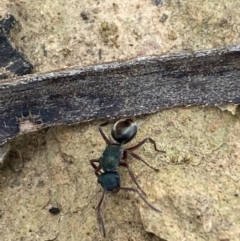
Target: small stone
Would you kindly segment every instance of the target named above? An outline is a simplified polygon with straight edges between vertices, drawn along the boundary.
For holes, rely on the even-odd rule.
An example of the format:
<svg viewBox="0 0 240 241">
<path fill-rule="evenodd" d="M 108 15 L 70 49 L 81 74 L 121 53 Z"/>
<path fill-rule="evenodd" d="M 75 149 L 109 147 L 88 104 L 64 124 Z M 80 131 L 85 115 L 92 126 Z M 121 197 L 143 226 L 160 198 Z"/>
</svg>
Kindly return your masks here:
<svg viewBox="0 0 240 241">
<path fill-rule="evenodd" d="M 162 5 L 163 5 L 163 1 L 161 0 L 152 0 L 152 3 L 157 6 Z"/>
<path fill-rule="evenodd" d="M 167 14 L 163 14 L 160 18 L 159 21 L 163 23 L 167 20 L 168 16 Z"/>
<path fill-rule="evenodd" d="M 89 13 L 85 11 L 82 11 L 80 14 L 80 15 L 82 18 L 82 19 L 86 21 L 89 20 Z"/>
</svg>

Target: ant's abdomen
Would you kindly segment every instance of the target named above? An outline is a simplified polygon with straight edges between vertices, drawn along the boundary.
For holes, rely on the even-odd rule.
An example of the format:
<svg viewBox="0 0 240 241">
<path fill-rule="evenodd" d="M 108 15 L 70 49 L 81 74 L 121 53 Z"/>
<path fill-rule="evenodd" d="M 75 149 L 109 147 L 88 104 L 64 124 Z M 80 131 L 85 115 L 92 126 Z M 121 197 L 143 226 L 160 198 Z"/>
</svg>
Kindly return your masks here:
<svg viewBox="0 0 240 241">
<path fill-rule="evenodd" d="M 131 119 L 122 119 L 124 120 L 120 120 L 115 123 L 112 128 L 111 133 L 112 138 L 118 143 L 122 145 L 127 143 L 131 141 L 135 136 L 137 134 L 138 128 L 136 122 L 135 122 Z"/>
</svg>

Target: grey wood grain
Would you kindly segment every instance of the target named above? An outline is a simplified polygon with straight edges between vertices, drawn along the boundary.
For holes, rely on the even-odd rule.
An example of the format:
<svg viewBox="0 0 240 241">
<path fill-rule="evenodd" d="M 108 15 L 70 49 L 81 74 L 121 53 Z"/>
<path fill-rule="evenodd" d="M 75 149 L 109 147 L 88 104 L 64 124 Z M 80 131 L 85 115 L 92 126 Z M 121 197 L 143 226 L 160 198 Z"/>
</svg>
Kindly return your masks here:
<svg viewBox="0 0 240 241">
<path fill-rule="evenodd" d="M 183 52 L 161 56 L 143 57 L 124 62 L 109 63 L 93 66 L 54 71 L 50 73 L 36 74 L 4 80 L 0 84 L 0 145 L 18 135 L 55 125 L 72 124 L 94 119 L 130 116 L 152 113 L 167 108 L 190 105 L 218 105 L 228 103 L 240 104 L 240 45 L 194 52 Z"/>
</svg>

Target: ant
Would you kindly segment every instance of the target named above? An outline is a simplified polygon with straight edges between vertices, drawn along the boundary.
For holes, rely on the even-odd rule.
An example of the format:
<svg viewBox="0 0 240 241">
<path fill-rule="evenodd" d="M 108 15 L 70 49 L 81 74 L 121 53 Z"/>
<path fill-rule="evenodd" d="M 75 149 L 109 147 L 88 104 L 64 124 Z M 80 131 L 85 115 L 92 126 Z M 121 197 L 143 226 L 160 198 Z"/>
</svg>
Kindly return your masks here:
<svg viewBox="0 0 240 241">
<path fill-rule="evenodd" d="M 95 170 L 95 174 L 98 178 L 98 183 L 100 183 L 103 188 L 103 193 L 101 198 L 98 204 L 97 209 L 98 219 L 102 227 L 103 232 L 103 236 L 106 237 L 106 233 L 104 224 L 102 216 L 100 211 L 103 200 L 106 192 L 112 193 L 116 193 L 120 190 L 131 191 L 137 193 L 139 196 L 150 208 L 159 213 L 161 213 L 161 211 L 148 202 L 144 196 L 146 195 L 139 185 L 132 170 L 126 161 L 128 154 L 141 161 L 154 170 L 159 172 L 159 170 L 151 166 L 146 162 L 138 155 L 133 152 L 135 150 L 142 146 L 142 145 L 148 141 L 153 144 L 155 151 L 163 153 L 167 153 L 157 149 L 155 141 L 151 138 L 148 137 L 139 143 L 127 149 L 123 149 L 123 145 L 129 142 L 134 138 L 137 133 L 138 129 L 137 124 L 131 119 L 124 119 L 116 122 L 113 126 L 111 132 L 111 137 L 115 140 L 113 141 L 108 139 L 104 133 L 101 127 L 107 126 L 110 122 L 105 122 L 99 125 L 98 129 L 107 146 L 104 151 L 102 155 L 99 159 L 94 159 L 90 160 L 91 165 Z M 119 174 L 117 170 L 119 166 L 127 168 L 131 178 L 138 188 L 128 187 L 120 187 L 120 178 Z M 94 164 L 98 162 L 98 165 Z"/>
</svg>

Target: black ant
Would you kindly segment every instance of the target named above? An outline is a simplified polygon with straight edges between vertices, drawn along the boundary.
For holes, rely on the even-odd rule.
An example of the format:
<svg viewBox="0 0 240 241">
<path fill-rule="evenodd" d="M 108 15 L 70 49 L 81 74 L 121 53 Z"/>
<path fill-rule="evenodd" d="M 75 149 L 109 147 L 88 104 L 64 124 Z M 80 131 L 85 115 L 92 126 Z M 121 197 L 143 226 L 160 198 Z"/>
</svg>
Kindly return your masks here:
<svg viewBox="0 0 240 241">
<path fill-rule="evenodd" d="M 150 208 L 159 213 L 161 213 L 161 211 L 148 202 L 144 196 L 145 194 L 137 182 L 133 172 L 126 161 L 128 154 L 132 156 L 141 161 L 154 170 L 159 172 L 159 170 L 151 166 L 146 162 L 138 155 L 133 152 L 135 150 L 142 146 L 142 145 L 148 141 L 154 145 L 154 149 L 159 152 L 165 153 L 165 151 L 161 151 L 157 149 L 156 144 L 154 140 L 148 137 L 139 143 L 127 149 L 123 149 L 123 145 L 129 142 L 134 138 L 137 133 L 138 129 L 137 124 L 131 119 L 123 119 L 125 120 L 120 120 L 114 124 L 111 131 L 111 135 L 114 141 L 110 141 L 103 132 L 102 127 L 106 126 L 110 123 L 106 122 L 100 124 L 98 128 L 101 135 L 106 142 L 107 146 L 102 155 L 99 159 L 94 159 L 90 160 L 91 166 L 95 169 L 95 173 L 98 178 L 98 183 L 102 184 L 103 190 L 103 194 L 98 204 L 97 209 L 98 219 L 102 226 L 103 236 L 106 237 L 106 233 L 102 216 L 100 211 L 103 200 L 106 192 L 116 193 L 120 190 L 131 191 L 138 193 L 139 196 Z M 130 176 L 138 188 L 128 187 L 120 187 L 120 176 L 116 169 L 120 166 L 127 168 Z M 98 162 L 98 166 L 94 164 Z"/>
</svg>

